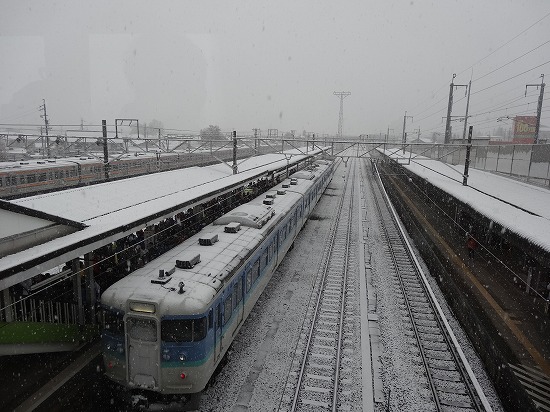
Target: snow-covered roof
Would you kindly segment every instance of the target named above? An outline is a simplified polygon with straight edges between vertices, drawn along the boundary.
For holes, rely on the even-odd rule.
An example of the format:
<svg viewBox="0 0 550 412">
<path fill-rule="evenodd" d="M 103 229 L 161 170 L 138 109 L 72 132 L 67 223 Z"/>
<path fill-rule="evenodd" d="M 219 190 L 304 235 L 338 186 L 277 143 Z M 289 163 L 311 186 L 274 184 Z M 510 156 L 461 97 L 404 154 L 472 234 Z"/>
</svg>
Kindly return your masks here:
<svg viewBox="0 0 550 412">
<path fill-rule="evenodd" d="M 550 190 L 489 172 L 469 168 L 468 186 L 464 186 L 462 182 L 464 169 L 463 165 L 453 166 L 427 157 L 415 157 L 411 159 L 410 164 L 402 164 L 402 166 L 431 183 L 495 222 L 545 250 L 550 252 L 550 210 L 548 206 L 550 202 Z M 409 159 L 411 154 L 407 152 L 403 154 L 388 150 L 384 153 L 394 159 L 401 158 Z"/>
<path fill-rule="evenodd" d="M 172 215 L 185 206 L 189 207 L 193 201 L 202 202 L 205 196 L 213 196 L 262 174 L 297 163 L 310 155 L 321 153 L 321 149 L 307 150 L 293 149 L 282 154 L 269 154 L 250 158 L 238 164 L 239 173 L 234 176 L 231 168 L 224 163 L 205 167 L 195 167 L 159 173 L 45 194 L 14 200 L 10 203 L 86 225 L 84 229 L 8 256 L 0 258 L 0 290 L 18 283 L 37 274 L 82 255 L 114 240 L 125 234 L 131 233 Z M 293 154 L 288 162 L 286 158 L 289 154 Z M 0 226 L 0 238 L 4 237 Z M 35 261 L 39 256 L 43 263 Z"/>
<path fill-rule="evenodd" d="M 241 226 L 259 228 L 269 220 L 272 215 L 273 210 L 271 207 L 261 204 L 245 204 L 239 206 L 233 210 L 217 219 L 214 222 L 215 225 L 226 225 L 232 223 L 239 223 Z"/>
</svg>

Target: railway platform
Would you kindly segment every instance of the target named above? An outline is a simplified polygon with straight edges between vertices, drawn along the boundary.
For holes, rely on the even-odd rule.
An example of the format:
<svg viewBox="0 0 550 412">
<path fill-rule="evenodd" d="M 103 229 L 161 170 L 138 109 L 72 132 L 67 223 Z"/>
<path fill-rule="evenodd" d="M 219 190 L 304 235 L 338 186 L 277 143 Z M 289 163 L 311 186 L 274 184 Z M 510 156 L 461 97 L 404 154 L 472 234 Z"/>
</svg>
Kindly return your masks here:
<svg viewBox="0 0 550 412">
<path fill-rule="evenodd" d="M 149 175 L 8 201 L 0 201 L 0 217 L 4 223 L 0 229 L 0 321 L 3 327 L 0 333 L 0 355 L 22 353 L 47 352 L 72 349 L 88 339 L 90 334 L 81 332 L 94 329 L 97 324 L 96 301 L 100 291 L 105 289 L 112 281 L 160 253 L 171 244 L 199 229 L 208 216 L 214 216 L 214 212 L 230 209 L 264 185 L 282 178 L 303 165 L 314 155 L 321 153 L 320 149 L 294 149 L 281 154 L 269 154 L 248 159 L 241 164 L 237 175 L 225 164 L 197 167 Z"/>
<path fill-rule="evenodd" d="M 550 191 L 486 172 L 470 170 L 469 186 L 463 187 L 459 169 L 430 159 L 420 158 L 406 165 L 391 160 L 389 155 L 383 163 L 383 178 L 404 222 L 432 272 L 439 273 L 439 284 L 470 337 L 484 361 L 502 399 L 523 397 L 515 389 L 519 383 L 539 410 L 550 410 L 550 344 L 548 340 L 550 323 L 547 286 L 550 281 L 548 237 L 548 214 L 539 205 L 550 201 Z M 473 253 L 468 250 L 467 240 L 473 234 L 477 244 Z"/>
</svg>

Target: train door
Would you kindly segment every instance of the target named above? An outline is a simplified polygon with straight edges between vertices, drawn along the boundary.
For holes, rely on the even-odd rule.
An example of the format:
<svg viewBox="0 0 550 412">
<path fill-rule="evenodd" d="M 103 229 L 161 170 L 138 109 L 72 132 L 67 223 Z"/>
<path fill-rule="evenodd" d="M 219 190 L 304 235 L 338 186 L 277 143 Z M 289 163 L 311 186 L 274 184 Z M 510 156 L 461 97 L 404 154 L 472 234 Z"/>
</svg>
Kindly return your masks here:
<svg viewBox="0 0 550 412">
<path fill-rule="evenodd" d="M 244 314 L 243 288 L 243 276 L 241 275 L 237 280 L 233 288 L 234 292 L 234 298 L 233 300 L 235 308 L 238 312 L 237 316 L 238 316 L 237 324 L 239 325 L 243 322 L 244 318 L 243 316 Z"/>
<path fill-rule="evenodd" d="M 132 317 L 128 316 L 126 320 L 126 338 L 127 348 L 128 382 L 138 387 L 153 389 L 159 386 L 160 350 L 160 341 L 158 335 L 158 323 L 156 319 L 150 318 Z"/>
<path fill-rule="evenodd" d="M 216 307 L 215 314 L 215 324 L 214 328 L 215 338 L 215 361 L 217 362 L 221 356 L 222 350 L 222 320 L 221 307 L 221 303 L 218 303 Z"/>
</svg>

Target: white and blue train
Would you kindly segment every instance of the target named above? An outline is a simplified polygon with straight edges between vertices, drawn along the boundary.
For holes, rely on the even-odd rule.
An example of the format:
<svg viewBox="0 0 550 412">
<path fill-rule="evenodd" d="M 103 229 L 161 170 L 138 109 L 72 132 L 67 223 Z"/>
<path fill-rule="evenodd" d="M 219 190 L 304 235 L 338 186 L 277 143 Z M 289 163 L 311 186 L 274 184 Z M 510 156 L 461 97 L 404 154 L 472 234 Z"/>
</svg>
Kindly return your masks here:
<svg viewBox="0 0 550 412">
<path fill-rule="evenodd" d="M 112 381 L 128 390 L 151 395 L 181 395 L 197 393 L 204 389 L 261 294 L 332 178 L 335 167 L 334 163 L 320 160 L 313 163 L 309 169 L 298 172 L 266 193 L 224 215 L 178 246 L 109 287 L 102 295 L 101 302 L 104 312 L 103 353 L 106 375 Z"/>
</svg>

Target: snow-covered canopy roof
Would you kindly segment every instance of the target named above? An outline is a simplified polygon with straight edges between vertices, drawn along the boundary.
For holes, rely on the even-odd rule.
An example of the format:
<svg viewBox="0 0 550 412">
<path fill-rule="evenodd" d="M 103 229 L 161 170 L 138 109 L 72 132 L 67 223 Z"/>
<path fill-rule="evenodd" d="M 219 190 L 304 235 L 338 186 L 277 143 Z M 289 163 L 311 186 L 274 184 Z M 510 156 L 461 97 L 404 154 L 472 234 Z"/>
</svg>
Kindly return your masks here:
<svg viewBox="0 0 550 412">
<path fill-rule="evenodd" d="M 428 158 L 414 155 L 409 164 L 402 164 L 402 166 L 436 186 L 508 230 L 517 234 L 550 253 L 550 190 L 489 172 L 469 168 L 468 187 L 462 184 L 464 165 L 455 166 Z M 409 159 L 411 154 L 387 150 L 385 154 L 394 159 L 400 158 Z"/>
<path fill-rule="evenodd" d="M 172 215 L 241 185 L 265 174 L 297 163 L 312 155 L 319 154 L 321 150 L 308 150 L 303 149 L 291 150 L 281 154 L 271 154 L 253 157 L 239 163 L 239 173 L 234 175 L 231 168 L 224 163 L 205 167 L 195 167 L 159 173 L 45 194 L 11 201 L 13 204 L 87 226 L 84 229 L 4 257 L 0 259 L 0 290 L 4 289 L 73 259 Z M 5 236 L 0 225 L 0 239 Z M 293 154 L 288 162 L 289 154 Z"/>
</svg>

